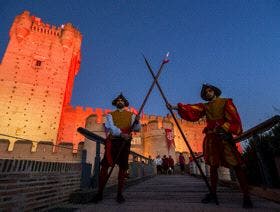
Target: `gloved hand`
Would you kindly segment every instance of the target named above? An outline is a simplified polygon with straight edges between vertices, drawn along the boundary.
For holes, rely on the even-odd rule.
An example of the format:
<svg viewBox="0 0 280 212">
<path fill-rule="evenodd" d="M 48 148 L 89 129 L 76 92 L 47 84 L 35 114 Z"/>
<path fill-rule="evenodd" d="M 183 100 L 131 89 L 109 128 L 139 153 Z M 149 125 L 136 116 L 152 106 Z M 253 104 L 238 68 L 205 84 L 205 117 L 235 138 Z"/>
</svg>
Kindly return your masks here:
<svg viewBox="0 0 280 212">
<path fill-rule="evenodd" d="M 233 139 L 231 138 L 233 138 L 231 133 L 227 132 L 221 127 L 220 126 L 213 129 L 215 130 L 213 130 L 215 133 L 216 134 L 223 140 L 227 140 L 228 141 Z"/>
<path fill-rule="evenodd" d="M 171 105 L 170 103 L 166 103 L 166 107 L 170 110 L 178 110 L 178 106 L 176 105 Z"/>
</svg>

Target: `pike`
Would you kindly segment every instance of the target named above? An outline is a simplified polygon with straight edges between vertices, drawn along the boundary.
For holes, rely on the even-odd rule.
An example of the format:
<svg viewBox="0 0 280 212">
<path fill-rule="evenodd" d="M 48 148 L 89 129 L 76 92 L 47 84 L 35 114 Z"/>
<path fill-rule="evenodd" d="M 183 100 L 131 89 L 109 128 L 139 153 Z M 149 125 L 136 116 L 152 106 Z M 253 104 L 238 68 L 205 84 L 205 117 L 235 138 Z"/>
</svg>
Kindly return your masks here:
<svg viewBox="0 0 280 212">
<path fill-rule="evenodd" d="M 168 108 L 168 109 L 172 116 L 176 125 L 180 132 L 189 150 L 191 155 L 194 159 L 195 163 L 197 166 L 203 179 L 205 182 L 208 189 L 210 193 L 212 193 L 211 188 L 206 176 L 205 175 L 202 170 L 201 167 L 196 159 L 195 155 L 181 128 L 176 118 L 172 109 Z M 143 55 L 145 62 L 155 82 L 166 105 L 170 104 L 169 103 L 160 85 L 157 80 L 156 76 L 155 76 L 153 71 L 149 63 L 144 55 Z M 216 199 L 216 204 L 218 203 Z"/>
<path fill-rule="evenodd" d="M 140 115 L 141 114 L 150 94 L 152 91 L 162 71 L 165 64 L 169 62 L 168 58 L 169 54 L 169 51 L 165 56 L 161 63 L 160 68 L 159 68 L 157 73 L 155 77 L 154 75 L 154 80 L 147 93 L 138 111 L 138 115 Z M 81 127 L 77 129 L 77 131 L 86 137 L 91 140 L 96 140 L 102 143 L 104 142 L 104 138 L 95 134 L 94 134 L 89 131 Z M 123 142 L 119 152 L 114 160 L 111 168 L 104 182 L 104 184 L 105 186 L 107 182 L 110 177 L 118 159 L 119 159 L 121 153 L 125 146 L 125 142 Z M 136 121 L 135 119 L 133 123 L 131 126 L 128 134 L 130 134 L 132 131 L 136 123 Z"/>
<path fill-rule="evenodd" d="M 169 62 L 168 58 L 169 54 L 169 52 L 168 52 L 165 57 L 161 63 L 161 64 L 156 76 L 155 77 L 153 82 L 149 89 L 149 90 L 144 99 L 143 102 L 138 111 L 138 115 L 140 115 L 141 114 L 150 94 L 154 87 L 160 75 L 165 64 Z M 107 182 L 110 177 L 118 159 L 119 159 L 121 153 L 125 146 L 125 142 L 123 142 L 119 152 L 118 153 L 116 157 L 113 162 L 113 164 L 108 174 L 104 184 L 106 185 Z M 132 125 L 128 134 L 130 134 L 132 131 L 136 123 L 136 121 L 135 119 Z"/>
</svg>

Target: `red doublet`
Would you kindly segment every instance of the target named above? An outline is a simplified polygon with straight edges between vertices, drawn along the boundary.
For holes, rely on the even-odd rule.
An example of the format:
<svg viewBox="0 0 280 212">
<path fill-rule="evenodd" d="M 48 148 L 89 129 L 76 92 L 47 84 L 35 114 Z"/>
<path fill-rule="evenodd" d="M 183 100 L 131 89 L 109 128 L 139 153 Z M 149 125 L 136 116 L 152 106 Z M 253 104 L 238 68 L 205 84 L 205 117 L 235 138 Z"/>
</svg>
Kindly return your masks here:
<svg viewBox="0 0 280 212">
<path fill-rule="evenodd" d="M 202 117 L 206 116 L 207 125 L 203 132 L 205 133 L 205 136 L 203 144 L 203 148 L 205 160 L 208 165 L 215 166 L 221 166 L 229 167 L 238 165 L 242 163 L 241 159 L 240 154 L 237 150 L 236 146 L 228 141 L 224 140 L 216 133 L 214 129 L 221 128 L 226 132 L 236 136 L 242 134 L 242 127 L 240 118 L 238 113 L 231 99 L 221 98 L 216 98 L 216 99 L 205 104 L 201 103 L 197 104 L 186 104 L 178 103 L 178 112 L 181 117 L 186 120 L 191 121 L 197 121 Z"/>
</svg>

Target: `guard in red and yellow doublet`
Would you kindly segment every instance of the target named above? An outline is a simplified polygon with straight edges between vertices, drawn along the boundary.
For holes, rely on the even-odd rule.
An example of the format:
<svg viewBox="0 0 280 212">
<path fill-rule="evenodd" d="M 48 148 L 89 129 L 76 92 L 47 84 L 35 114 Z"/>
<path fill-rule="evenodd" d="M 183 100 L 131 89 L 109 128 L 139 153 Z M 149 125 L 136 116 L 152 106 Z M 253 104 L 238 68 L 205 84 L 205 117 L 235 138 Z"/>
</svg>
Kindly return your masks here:
<svg viewBox="0 0 280 212">
<path fill-rule="evenodd" d="M 201 117 L 206 117 L 207 125 L 203 132 L 205 136 L 203 144 L 203 149 L 205 161 L 210 167 L 210 176 L 212 193 L 206 195 L 202 201 L 203 203 L 214 202 L 218 203 L 216 193 L 218 176 L 218 172 L 217 170 L 219 166 L 223 166 L 234 169 L 240 184 L 241 189 L 244 195 L 243 202 L 243 207 L 248 208 L 252 207 L 252 203 L 250 199 L 246 178 L 243 169 L 243 164 L 240 153 L 239 153 L 235 144 L 232 140 L 234 136 L 239 136 L 242 132 L 242 126 L 240 118 L 236 108 L 231 99 L 227 98 L 220 98 L 221 90 L 213 85 L 203 84 L 201 91 L 201 96 L 203 100 L 207 101 L 207 103 L 187 104 L 178 103 L 178 106 L 167 105 L 170 109 L 174 109 L 178 110 L 178 114 L 184 119 L 190 121 L 198 121 Z"/>
<path fill-rule="evenodd" d="M 105 147 L 105 153 L 103 158 L 101 162 L 101 169 L 99 177 L 99 186 L 97 195 L 93 198 L 93 202 L 97 203 L 103 199 L 103 191 L 108 177 L 108 169 L 114 165 L 114 163 L 119 166 L 118 183 L 117 202 L 123 203 L 125 200 L 122 194 L 123 189 L 125 181 L 125 177 L 127 176 L 128 160 L 130 150 L 132 135 L 131 137 L 131 132 L 135 131 L 139 131 L 141 126 L 139 122 L 139 116 L 135 116 L 132 112 L 123 109 L 129 105 L 129 104 L 125 97 L 121 93 L 117 98 L 112 101 L 112 105 L 116 106 L 118 109 L 106 115 L 105 127 L 109 130 L 109 134 L 106 140 Z"/>
<path fill-rule="evenodd" d="M 207 127 L 204 130 L 205 136 L 203 144 L 203 148 L 204 156 L 206 163 L 211 166 L 224 166 L 230 168 L 242 164 L 240 154 L 237 150 L 235 144 L 231 142 L 232 138 L 232 135 L 240 135 L 242 132 L 242 127 L 239 115 L 231 99 L 221 98 L 217 97 L 216 99 L 205 104 L 201 103 L 192 105 L 190 104 L 183 105 L 182 103 L 178 103 L 178 112 L 181 117 L 186 120 L 193 121 L 197 121 L 202 117 L 206 116 Z"/>
</svg>

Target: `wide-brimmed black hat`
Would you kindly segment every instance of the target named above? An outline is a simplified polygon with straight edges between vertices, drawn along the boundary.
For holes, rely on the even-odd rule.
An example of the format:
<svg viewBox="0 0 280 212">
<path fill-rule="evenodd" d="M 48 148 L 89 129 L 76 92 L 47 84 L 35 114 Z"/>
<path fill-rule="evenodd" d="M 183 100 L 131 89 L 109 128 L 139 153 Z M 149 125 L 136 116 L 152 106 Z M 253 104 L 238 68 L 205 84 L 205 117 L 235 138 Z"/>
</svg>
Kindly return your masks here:
<svg viewBox="0 0 280 212">
<path fill-rule="evenodd" d="M 124 101 L 125 107 L 128 107 L 129 106 L 129 102 L 128 101 L 122 94 L 122 93 L 116 97 L 112 102 L 112 105 L 115 106 L 116 106 L 116 104 L 118 99 L 122 99 Z"/>
<path fill-rule="evenodd" d="M 202 85 L 201 94 L 201 98 L 206 101 L 210 101 L 209 100 L 206 96 L 206 92 L 205 94 L 206 88 L 211 88 L 214 92 L 217 97 L 219 97 L 221 94 L 222 93 L 220 89 L 212 85 L 208 84 L 204 84 Z"/>
</svg>

